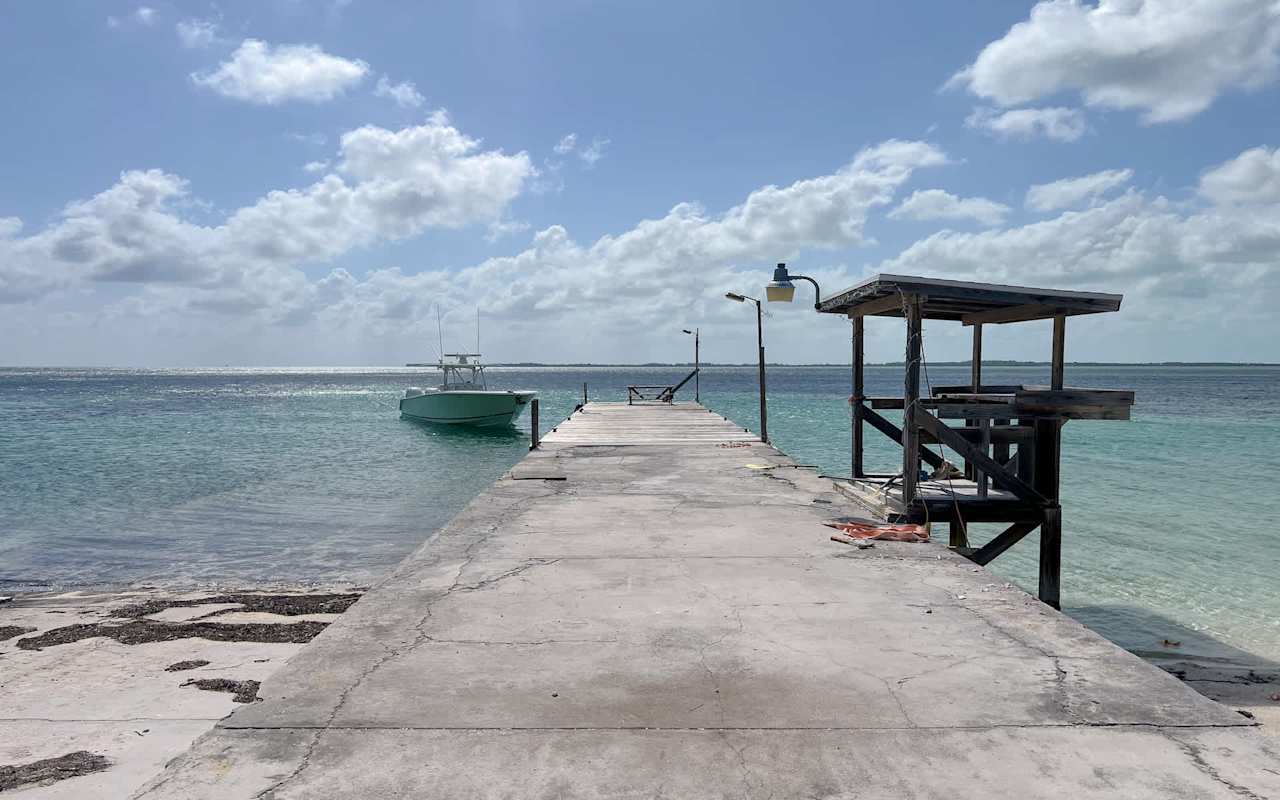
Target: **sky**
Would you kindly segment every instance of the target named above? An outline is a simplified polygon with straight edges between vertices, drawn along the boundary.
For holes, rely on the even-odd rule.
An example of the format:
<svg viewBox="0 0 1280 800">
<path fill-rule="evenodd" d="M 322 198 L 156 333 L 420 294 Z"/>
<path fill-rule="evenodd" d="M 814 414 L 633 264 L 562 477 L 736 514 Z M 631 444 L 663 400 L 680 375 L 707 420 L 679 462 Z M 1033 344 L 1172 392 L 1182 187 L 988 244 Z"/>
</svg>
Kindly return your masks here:
<svg viewBox="0 0 1280 800">
<path fill-rule="evenodd" d="M 1069 320 L 1067 359 L 1111 361 L 1280 361 L 1280 3 L 1275 0 L 1127 0 L 954 3 L 471 2 L 414 4 L 343 0 L 194 3 L 70 1 L 8 4 L 0 28 L 0 92 L 7 110 L 0 145 L 0 365 L 167 366 L 393 365 L 435 359 L 439 315 L 447 349 L 473 345 L 479 308 L 481 349 L 489 362 L 636 362 L 689 360 L 693 344 L 681 329 L 699 327 L 704 361 L 751 362 L 755 355 L 754 309 L 724 299 L 727 290 L 760 297 L 777 261 L 818 280 L 825 296 L 881 272 L 1125 294 L 1120 313 Z M 795 304 L 768 304 L 764 333 L 770 362 L 848 362 L 849 321 L 813 312 L 811 286 L 800 283 Z M 986 326 L 987 358 L 1046 360 L 1051 344 L 1046 323 Z M 954 322 L 926 325 L 925 356 L 936 361 L 967 358 L 970 332 Z M 900 360 L 905 338 L 901 320 L 873 319 L 867 323 L 869 360 Z"/>
</svg>

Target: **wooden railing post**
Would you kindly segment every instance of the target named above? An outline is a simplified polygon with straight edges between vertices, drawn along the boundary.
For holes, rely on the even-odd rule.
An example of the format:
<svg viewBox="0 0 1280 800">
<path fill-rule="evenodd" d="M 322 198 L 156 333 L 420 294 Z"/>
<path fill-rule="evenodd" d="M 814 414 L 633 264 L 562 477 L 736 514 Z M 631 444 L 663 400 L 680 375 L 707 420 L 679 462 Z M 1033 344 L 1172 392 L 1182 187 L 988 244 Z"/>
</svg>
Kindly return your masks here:
<svg viewBox="0 0 1280 800">
<path fill-rule="evenodd" d="M 539 414 L 539 400 L 535 397 L 531 402 L 530 415 L 531 413 L 531 438 L 530 451 L 539 448 L 540 437 Z"/>
<path fill-rule="evenodd" d="M 852 457 L 851 471 L 853 478 L 865 477 L 864 458 L 864 399 L 865 395 L 864 378 L 865 340 L 864 335 L 864 317 L 858 316 L 852 319 L 852 439 L 851 447 Z"/>
</svg>

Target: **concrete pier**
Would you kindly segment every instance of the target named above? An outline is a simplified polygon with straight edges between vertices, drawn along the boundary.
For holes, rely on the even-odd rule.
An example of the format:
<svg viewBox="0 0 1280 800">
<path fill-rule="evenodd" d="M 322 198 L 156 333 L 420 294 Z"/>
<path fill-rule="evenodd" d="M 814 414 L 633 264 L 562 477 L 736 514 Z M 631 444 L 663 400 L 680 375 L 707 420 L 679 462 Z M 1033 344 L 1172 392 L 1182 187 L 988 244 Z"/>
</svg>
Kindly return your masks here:
<svg viewBox="0 0 1280 800">
<path fill-rule="evenodd" d="M 939 544 L 878 543 L 865 550 L 831 542 L 823 520 L 857 512 L 825 481 L 733 424 L 695 404 L 637 406 L 591 403 L 570 419 L 261 687 L 262 702 L 238 709 L 141 791 L 145 798 L 614 798 L 1280 798 L 1280 754 L 1249 720 L 1197 693 Z"/>
</svg>

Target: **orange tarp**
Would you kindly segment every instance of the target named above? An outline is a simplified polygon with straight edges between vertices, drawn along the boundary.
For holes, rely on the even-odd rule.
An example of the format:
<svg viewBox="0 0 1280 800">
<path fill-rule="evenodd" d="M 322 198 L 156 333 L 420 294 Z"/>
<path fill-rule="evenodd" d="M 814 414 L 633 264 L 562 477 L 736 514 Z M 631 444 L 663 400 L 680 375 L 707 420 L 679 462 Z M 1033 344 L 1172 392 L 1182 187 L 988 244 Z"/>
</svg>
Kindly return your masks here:
<svg viewBox="0 0 1280 800">
<path fill-rule="evenodd" d="M 926 526 L 915 524 L 873 524 L 857 522 L 826 522 L 826 526 L 839 530 L 851 538 L 860 539 L 872 539 L 909 542 L 928 542 L 930 537 Z"/>
</svg>

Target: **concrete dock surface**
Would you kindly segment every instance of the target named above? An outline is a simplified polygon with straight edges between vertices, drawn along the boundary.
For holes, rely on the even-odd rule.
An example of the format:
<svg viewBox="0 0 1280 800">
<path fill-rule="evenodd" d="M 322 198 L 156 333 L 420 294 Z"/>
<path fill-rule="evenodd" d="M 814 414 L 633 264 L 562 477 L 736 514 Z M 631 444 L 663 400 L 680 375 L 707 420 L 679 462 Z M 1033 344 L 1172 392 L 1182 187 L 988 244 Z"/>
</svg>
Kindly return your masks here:
<svg viewBox="0 0 1280 800">
<path fill-rule="evenodd" d="M 947 798 L 1280 798 L 1280 751 L 1250 720 L 1194 691 L 940 545 L 882 542 L 864 550 L 831 542 L 822 521 L 856 513 L 826 480 L 698 404 L 638 406 L 589 403 L 262 685 L 261 702 L 240 707 L 139 792 L 144 798 Z"/>
</svg>

